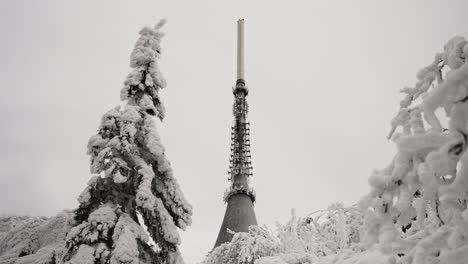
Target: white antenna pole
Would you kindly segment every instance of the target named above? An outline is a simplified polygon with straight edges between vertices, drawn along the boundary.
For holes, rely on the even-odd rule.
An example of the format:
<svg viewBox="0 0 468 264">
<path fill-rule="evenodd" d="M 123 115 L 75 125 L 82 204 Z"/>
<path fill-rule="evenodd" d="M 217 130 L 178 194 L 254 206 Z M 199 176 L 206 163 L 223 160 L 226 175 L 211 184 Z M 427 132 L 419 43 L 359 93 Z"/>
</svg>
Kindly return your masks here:
<svg viewBox="0 0 468 264">
<path fill-rule="evenodd" d="M 238 29 L 237 36 L 237 65 L 237 80 L 241 80 L 239 79 L 245 80 L 244 63 L 244 19 L 239 19 L 237 22 L 237 31 Z"/>
</svg>

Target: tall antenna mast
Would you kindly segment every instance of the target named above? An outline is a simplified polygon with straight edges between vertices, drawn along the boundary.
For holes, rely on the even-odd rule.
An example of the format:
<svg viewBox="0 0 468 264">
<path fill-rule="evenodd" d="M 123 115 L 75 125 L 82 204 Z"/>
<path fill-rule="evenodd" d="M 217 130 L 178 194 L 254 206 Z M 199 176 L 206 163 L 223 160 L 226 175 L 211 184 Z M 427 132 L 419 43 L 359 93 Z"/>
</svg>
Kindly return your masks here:
<svg viewBox="0 0 468 264">
<path fill-rule="evenodd" d="M 256 197 L 253 188 L 249 187 L 249 177 L 252 176 L 252 171 L 250 149 L 250 124 L 247 120 L 248 106 L 246 99 L 248 93 L 248 89 L 245 84 L 244 59 L 244 19 L 237 20 L 237 32 L 238 36 L 237 43 L 237 76 L 236 85 L 233 92 L 235 98 L 233 108 L 234 121 L 231 130 L 231 149 L 229 177 L 231 183 L 224 195 L 224 200 L 227 204 L 227 206 L 223 221 L 215 246 L 216 247 L 226 242 L 231 241 L 233 234 L 227 229 L 237 232 L 247 232 L 250 225 L 257 225 L 256 217 L 253 206 Z"/>
<path fill-rule="evenodd" d="M 244 19 L 239 19 L 237 22 L 237 81 L 241 80 L 245 82 L 244 61 Z"/>
</svg>

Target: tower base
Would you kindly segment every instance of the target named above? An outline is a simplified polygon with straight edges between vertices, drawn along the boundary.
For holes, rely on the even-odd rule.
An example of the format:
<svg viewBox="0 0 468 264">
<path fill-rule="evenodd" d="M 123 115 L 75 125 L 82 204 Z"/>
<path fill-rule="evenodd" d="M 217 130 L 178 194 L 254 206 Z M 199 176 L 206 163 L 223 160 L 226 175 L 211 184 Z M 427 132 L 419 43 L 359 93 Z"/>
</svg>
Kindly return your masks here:
<svg viewBox="0 0 468 264">
<path fill-rule="evenodd" d="M 233 234 L 229 233 L 227 229 L 236 232 L 248 232 L 248 227 L 252 225 L 257 225 L 257 222 L 253 206 L 252 198 L 245 194 L 241 193 L 233 195 L 229 198 L 228 203 L 220 231 L 214 247 L 215 248 L 224 243 L 232 241 Z"/>
</svg>

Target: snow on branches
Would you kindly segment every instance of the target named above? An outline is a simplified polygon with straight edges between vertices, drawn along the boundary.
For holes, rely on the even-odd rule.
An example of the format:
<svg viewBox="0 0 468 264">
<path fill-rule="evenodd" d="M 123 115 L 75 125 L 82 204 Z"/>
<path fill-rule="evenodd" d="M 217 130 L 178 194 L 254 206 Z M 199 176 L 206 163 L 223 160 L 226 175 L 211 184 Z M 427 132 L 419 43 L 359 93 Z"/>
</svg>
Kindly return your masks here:
<svg viewBox="0 0 468 264">
<path fill-rule="evenodd" d="M 52 218 L 39 217 L 17 216 L 4 216 L 0 217 L 0 263 L 14 263 L 18 264 L 27 263 L 45 264 L 50 263 L 54 263 L 60 259 L 63 253 L 65 242 L 64 243 L 67 232 L 70 231 L 73 213 L 64 211 Z"/>
<path fill-rule="evenodd" d="M 280 240 L 272 235 L 268 229 L 257 226 L 249 226 L 249 232 L 241 232 L 235 233 L 231 241 L 232 242 L 225 243 L 219 246 L 212 251 L 203 262 L 203 264 L 217 264 L 219 263 L 232 264 L 253 263 L 255 260 L 265 256 L 271 256 L 281 252 L 281 247 Z"/>
<path fill-rule="evenodd" d="M 339 258 L 343 254 L 348 254 L 343 257 L 349 257 L 351 252 L 358 252 L 360 248 L 359 244 L 360 240 L 359 229 L 362 225 L 362 214 L 356 207 L 345 207 L 341 204 L 333 204 L 326 210 L 314 212 L 304 218 L 298 218 L 293 209 L 291 219 L 285 224 L 278 224 L 275 234 L 265 228 L 257 226 L 251 226 L 248 233 L 237 232 L 231 241 L 223 244 L 214 249 L 202 263 L 206 264 L 225 263 L 235 264 L 254 263 L 261 264 L 282 263 L 319 263 L 321 259 L 327 260 Z"/>
<path fill-rule="evenodd" d="M 67 251 L 62 261 L 73 263 L 93 262 L 108 263 L 129 263 L 136 264 L 140 262 L 183 263 L 178 248 L 180 239 L 177 228 L 184 229 L 191 224 L 192 207 L 185 198 L 174 176 L 156 127 L 154 116 L 163 119 L 165 112 L 159 98 L 159 90 L 167 85 L 159 70 L 158 63 L 161 52 L 160 42 L 163 34 L 160 30 L 165 21 L 161 21 L 153 28 L 146 27 L 140 31 L 140 35 L 131 54 L 130 65 L 133 69 L 124 82 L 124 87 L 121 91 L 122 100 L 128 100 L 124 107 L 115 107 L 103 115 L 97 134 L 89 139 L 87 152 L 91 159 L 91 172 L 96 175 L 91 179 L 79 198 L 80 206 L 76 211 L 76 224 L 67 236 Z M 155 247 L 150 246 L 150 239 L 156 243 Z"/>
<path fill-rule="evenodd" d="M 416 85 L 402 90 L 406 95 L 400 104 L 399 114 L 391 121 L 392 128 L 388 138 L 393 137 L 398 151 L 390 165 L 382 170 L 375 171 L 368 180 L 372 191 L 360 201 L 360 207 L 366 211 L 363 243 L 368 249 L 376 246 L 385 254 L 395 256 L 398 263 L 468 263 L 468 213 L 467 209 L 468 187 L 468 155 L 466 150 L 468 133 L 468 43 L 463 37 L 453 37 L 445 46 L 443 52 L 436 55 L 432 63 L 418 72 Z M 402 132 L 394 134 L 398 127 L 402 127 Z M 439 110 L 443 110 L 446 116 L 441 116 Z"/>
<path fill-rule="evenodd" d="M 162 120 L 165 115 L 165 110 L 159 98 L 159 90 L 166 87 L 166 82 L 159 69 L 157 58 L 159 60 L 161 53 L 161 48 L 160 44 L 161 38 L 165 35 L 159 30 L 167 21 L 161 20 L 154 28 L 146 27 L 139 32 L 140 36 L 135 45 L 130 57 L 130 67 L 134 69 L 128 76 L 121 91 L 121 100 L 128 100 L 128 105 L 135 105 L 152 116 L 156 116 Z"/>
</svg>

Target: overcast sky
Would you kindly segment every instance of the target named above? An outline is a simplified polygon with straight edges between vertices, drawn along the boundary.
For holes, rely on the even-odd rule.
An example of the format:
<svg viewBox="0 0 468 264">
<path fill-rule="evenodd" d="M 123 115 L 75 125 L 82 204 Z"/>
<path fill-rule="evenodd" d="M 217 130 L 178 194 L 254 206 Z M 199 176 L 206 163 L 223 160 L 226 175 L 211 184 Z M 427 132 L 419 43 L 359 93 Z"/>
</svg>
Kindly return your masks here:
<svg viewBox="0 0 468 264">
<path fill-rule="evenodd" d="M 398 109 L 401 87 L 414 84 L 417 70 L 431 62 L 435 52 L 440 51 L 448 39 L 455 35 L 468 36 L 468 1 L 229 1 L 12 1 L 2 0 L 0 4 L 0 86 L 0 214 L 54 215 L 63 209 L 77 208 L 77 198 L 91 176 L 86 148 L 88 138 L 96 132 L 102 114 L 119 103 L 119 92 L 129 69 L 129 55 L 142 27 L 155 24 L 161 18 L 167 18 L 161 69 L 169 85 L 161 93 L 168 113 L 160 132 L 176 175 L 186 196 L 194 206 L 193 224 L 183 235 L 182 252 L 188 264 L 198 262 L 214 245 L 225 211 L 222 196 L 227 183 L 233 96 L 231 88 L 235 84 L 236 62 L 236 19 L 245 17 L 246 77 L 249 93 L 253 172 L 252 183 L 257 192 L 256 212 L 258 221 L 273 228 L 275 221 L 286 221 L 294 207 L 301 216 L 337 201 L 352 205 L 368 191 L 367 179 L 373 169 L 385 167 L 394 155 L 394 146 L 385 138 L 389 130 L 389 122 Z"/>
</svg>

